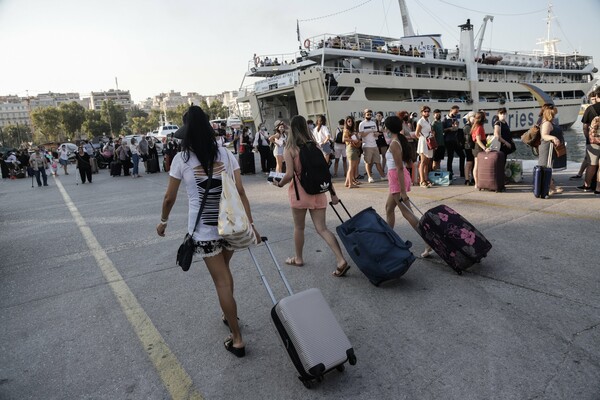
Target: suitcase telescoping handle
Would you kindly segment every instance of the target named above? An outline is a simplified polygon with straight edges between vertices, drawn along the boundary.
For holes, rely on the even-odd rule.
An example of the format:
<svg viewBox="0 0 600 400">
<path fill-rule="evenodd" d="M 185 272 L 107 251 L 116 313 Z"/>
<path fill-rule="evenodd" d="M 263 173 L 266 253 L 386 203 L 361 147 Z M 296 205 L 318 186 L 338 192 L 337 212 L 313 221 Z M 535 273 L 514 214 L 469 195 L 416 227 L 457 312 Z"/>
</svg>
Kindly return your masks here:
<svg viewBox="0 0 600 400">
<path fill-rule="evenodd" d="M 330 201 L 329 203 L 332 208 L 342 223 L 344 222 L 342 218 L 336 209 L 333 203 L 333 202 Z M 350 219 L 352 217 L 341 200 L 338 200 L 339 203 L 343 208 L 347 214 Z"/>
<path fill-rule="evenodd" d="M 407 207 L 404 201 L 398 201 L 398 200 L 396 201 L 397 205 L 401 208 L 403 207 L 405 208 L 414 215 L 414 212 L 412 212 L 411 208 Z M 408 201 L 412 207 L 418 211 L 421 215 L 424 215 L 422 211 L 418 208 L 412 200 L 408 199 Z"/>
<path fill-rule="evenodd" d="M 265 245 L 272 258 L 280 276 L 289 294 L 292 295 L 294 294 L 288 281 L 280 267 L 274 254 L 268 242 L 268 238 L 263 236 L 261 240 Z M 249 247 L 248 249 L 251 257 L 257 269 L 265 287 L 274 305 L 278 302 L 274 295 L 272 290 L 251 248 Z"/>
</svg>

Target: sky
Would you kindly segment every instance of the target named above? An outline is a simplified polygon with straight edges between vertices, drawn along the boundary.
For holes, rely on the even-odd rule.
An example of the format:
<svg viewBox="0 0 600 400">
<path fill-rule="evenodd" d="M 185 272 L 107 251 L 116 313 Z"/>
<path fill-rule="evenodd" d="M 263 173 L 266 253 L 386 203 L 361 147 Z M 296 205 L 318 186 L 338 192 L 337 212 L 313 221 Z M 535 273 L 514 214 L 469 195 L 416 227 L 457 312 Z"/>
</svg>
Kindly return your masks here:
<svg viewBox="0 0 600 400">
<path fill-rule="evenodd" d="M 398 1 L 394 0 L 268 0 L 58 0 L 0 0 L 0 95 L 14 94 L 23 96 L 49 92 L 79 92 L 83 98 L 91 92 L 116 88 L 115 76 L 120 89 L 129 90 L 135 102 L 172 90 L 184 93 L 193 92 L 208 95 L 239 89 L 254 54 L 275 56 L 298 51 L 296 21 L 299 20 L 301 40 L 326 33 L 338 34 L 354 32 L 400 38 L 403 34 Z M 414 29 L 420 34 L 441 33 L 444 46 L 452 50 L 458 42 L 460 24 L 470 18 L 476 34 L 486 13 L 494 16 L 494 23 L 488 24 L 482 49 L 532 51 L 539 39 L 546 36 L 547 0 L 514 0 L 492 1 L 464 0 L 406 0 Z M 600 13 L 600 0 L 553 0 L 554 15 L 552 36 L 561 39 L 557 49 L 568 54 L 576 50 L 583 54 L 594 56 L 596 65 L 600 65 L 600 42 L 594 33 Z"/>
</svg>

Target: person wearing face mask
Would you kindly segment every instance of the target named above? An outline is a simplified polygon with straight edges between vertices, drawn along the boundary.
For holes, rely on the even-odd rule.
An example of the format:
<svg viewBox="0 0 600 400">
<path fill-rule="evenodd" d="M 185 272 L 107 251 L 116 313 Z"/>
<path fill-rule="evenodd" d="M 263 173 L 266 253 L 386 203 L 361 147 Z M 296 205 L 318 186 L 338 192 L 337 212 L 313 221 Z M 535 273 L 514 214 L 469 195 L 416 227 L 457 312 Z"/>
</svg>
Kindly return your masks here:
<svg viewBox="0 0 600 400">
<path fill-rule="evenodd" d="M 516 146 L 512 138 L 512 134 L 506 119 L 507 112 L 506 108 L 503 107 L 498 110 L 497 115 L 497 119 L 494 124 L 494 136 L 500 143 L 500 151 L 504 153 L 506 157 L 506 160 L 508 160 L 508 155 L 512 153 L 516 150 Z"/>
<path fill-rule="evenodd" d="M 284 158 L 284 149 L 287 137 L 285 131 L 286 127 L 284 121 L 277 120 L 274 125 L 275 129 L 275 133 L 268 140 L 273 143 L 274 147 L 273 154 L 276 160 L 276 172 L 283 172 Z"/>
<path fill-rule="evenodd" d="M 255 136 L 253 144 L 254 148 L 258 151 L 260 155 L 260 159 L 261 169 L 263 173 L 268 174 L 269 172 L 269 158 L 270 154 L 269 139 L 267 129 L 264 125 L 258 131 Z"/>
</svg>

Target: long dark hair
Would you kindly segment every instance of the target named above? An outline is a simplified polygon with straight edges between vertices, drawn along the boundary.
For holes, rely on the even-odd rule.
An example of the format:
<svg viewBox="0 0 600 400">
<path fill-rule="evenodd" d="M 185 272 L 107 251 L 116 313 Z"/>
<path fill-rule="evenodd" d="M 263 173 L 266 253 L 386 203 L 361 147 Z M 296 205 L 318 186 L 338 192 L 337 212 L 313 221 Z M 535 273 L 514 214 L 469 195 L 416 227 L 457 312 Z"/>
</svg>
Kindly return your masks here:
<svg viewBox="0 0 600 400">
<path fill-rule="evenodd" d="M 215 133 L 209 121 L 207 116 L 199 106 L 192 105 L 186 112 L 183 117 L 184 127 L 185 131 L 182 144 L 183 159 L 186 163 L 189 159 L 189 153 L 192 152 L 196 155 L 206 174 L 208 174 L 208 169 L 210 165 L 215 162 L 218 153 L 218 149 L 215 137 Z"/>
<path fill-rule="evenodd" d="M 405 136 L 399 133 L 402 129 L 402 120 L 397 116 L 393 115 L 387 117 L 384 122 L 385 126 L 391 133 L 396 135 L 399 142 L 401 146 L 402 152 L 402 161 L 409 164 L 414 161 L 411 155 L 411 148 L 409 143 Z"/>
<path fill-rule="evenodd" d="M 308 130 L 307 120 L 302 115 L 297 115 L 292 118 L 290 124 L 290 133 L 287 140 L 286 144 L 286 148 L 298 148 L 308 142 L 313 140 L 312 136 Z"/>
</svg>

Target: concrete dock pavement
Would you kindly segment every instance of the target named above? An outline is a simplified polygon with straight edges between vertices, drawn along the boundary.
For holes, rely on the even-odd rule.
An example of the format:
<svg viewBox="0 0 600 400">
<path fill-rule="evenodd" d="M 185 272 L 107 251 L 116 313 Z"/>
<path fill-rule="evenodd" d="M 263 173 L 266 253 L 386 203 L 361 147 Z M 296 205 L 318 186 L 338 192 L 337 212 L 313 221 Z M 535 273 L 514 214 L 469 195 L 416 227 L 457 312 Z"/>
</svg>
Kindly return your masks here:
<svg viewBox="0 0 600 400">
<path fill-rule="evenodd" d="M 32 188 L 29 180 L 0 181 L 0 399 L 140 399 L 189 398 L 222 399 L 600 399 L 600 267 L 594 248 L 600 228 L 600 198 L 574 189 L 582 182 L 569 180 L 578 164 L 554 175 L 566 192 L 545 200 L 533 198 L 528 166 L 523 184 L 509 185 L 506 193 L 481 192 L 459 183 L 448 187 L 414 188 L 408 195 L 422 211 L 443 202 L 461 213 L 489 239 L 494 247 L 483 261 L 459 277 L 437 257 L 417 259 L 404 277 L 377 288 L 371 285 L 354 264 L 345 278 L 331 277 L 336 260 L 307 219 L 304 267 L 284 266 L 285 257 L 293 255 L 292 220 L 285 189 L 271 187 L 262 174 L 243 176 L 258 230 L 268 238 L 294 290 L 320 288 L 355 348 L 358 362 L 341 373 L 334 371 L 310 391 L 303 387 L 270 321 L 270 301 L 247 251 L 238 251 L 231 262 L 242 329 L 248 356 L 239 360 L 224 350 L 222 342 L 229 333 L 219 318 L 221 314 L 212 281 L 202 262 L 196 260 L 186 274 L 175 266 L 175 253 L 185 232 L 188 199 L 182 189 L 171 214 L 165 239 L 155 233 L 168 174 L 110 178 L 107 169 L 94 176 L 92 184 L 76 185 L 72 175 L 49 179 L 50 187 Z M 370 206 L 383 215 L 388 182 L 365 183 L 358 189 L 345 189 L 341 177 L 334 181 L 338 194 L 352 214 Z M 255 251 L 278 298 L 286 293 L 263 245 Z M 395 231 L 413 243 L 413 252 L 418 256 L 425 245 L 398 212 Z M 340 223 L 333 212 L 327 212 L 328 227 L 332 230 Z"/>
</svg>

